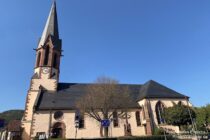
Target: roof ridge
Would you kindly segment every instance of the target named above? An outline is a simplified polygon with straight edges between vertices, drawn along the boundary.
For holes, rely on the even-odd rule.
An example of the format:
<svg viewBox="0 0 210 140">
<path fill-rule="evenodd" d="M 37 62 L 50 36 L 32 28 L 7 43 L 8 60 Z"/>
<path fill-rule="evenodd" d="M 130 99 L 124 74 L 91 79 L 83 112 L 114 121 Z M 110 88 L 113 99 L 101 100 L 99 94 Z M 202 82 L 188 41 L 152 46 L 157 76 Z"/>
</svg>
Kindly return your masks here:
<svg viewBox="0 0 210 140">
<path fill-rule="evenodd" d="M 73 83 L 62 82 L 57 83 L 60 84 L 98 84 L 93 82 L 94 83 L 79 83 L 71 82 Z M 142 84 L 133 84 L 121 83 L 117 83 L 120 85 L 133 85 L 142 86 Z M 99 82 L 99 84 L 100 84 L 100 83 Z"/>
<path fill-rule="evenodd" d="M 189 97 L 182 94 L 168 87 L 157 82 L 153 80 L 150 80 L 144 84 L 140 90 L 140 92 L 139 99 L 148 98 L 187 98 L 185 97 L 189 98 Z"/>
</svg>

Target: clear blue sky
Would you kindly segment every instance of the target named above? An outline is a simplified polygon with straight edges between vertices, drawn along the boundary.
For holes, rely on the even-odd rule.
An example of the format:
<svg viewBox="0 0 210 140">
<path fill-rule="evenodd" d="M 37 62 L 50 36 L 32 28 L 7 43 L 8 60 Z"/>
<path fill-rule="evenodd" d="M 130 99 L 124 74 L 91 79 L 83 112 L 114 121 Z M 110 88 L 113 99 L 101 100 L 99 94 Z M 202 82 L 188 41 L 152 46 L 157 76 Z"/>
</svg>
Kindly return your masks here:
<svg viewBox="0 0 210 140">
<path fill-rule="evenodd" d="M 105 75 L 117 79 L 122 83 L 138 84 L 142 84 L 152 79 L 177 91 L 191 97 L 191 101 L 196 107 L 210 103 L 210 0 L 99 0 L 58 0 L 57 5 L 60 33 L 60 37 L 63 41 L 64 58 L 62 58 L 60 80 L 62 82 L 78 82 L 85 83 L 94 81 L 98 76 Z M 52 0 L 0 0 L 0 46 L 1 50 L 0 61 L 0 72 L 1 76 L 0 81 L 0 112 L 9 109 L 23 109 L 25 104 L 25 100 L 35 62 L 35 53 L 32 49 L 37 47 L 38 40 L 41 35 L 51 6 Z"/>
</svg>

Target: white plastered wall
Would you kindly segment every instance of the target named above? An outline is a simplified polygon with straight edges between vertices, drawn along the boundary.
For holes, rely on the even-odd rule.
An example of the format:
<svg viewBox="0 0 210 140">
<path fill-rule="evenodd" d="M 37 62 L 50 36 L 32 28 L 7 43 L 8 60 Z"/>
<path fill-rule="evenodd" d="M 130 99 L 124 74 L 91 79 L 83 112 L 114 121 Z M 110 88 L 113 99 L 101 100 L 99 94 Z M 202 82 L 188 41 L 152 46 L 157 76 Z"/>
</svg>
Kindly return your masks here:
<svg viewBox="0 0 210 140">
<path fill-rule="evenodd" d="M 177 133 L 179 133 L 179 129 L 178 126 L 166 125 L 158 125 L 157 118 L 155 110 L 156 105 L 158 102 L 159 101 L 166 107 L 171 107 L 175 104 L 173 103 L 177 104 L 181 101 L 182 104 L 185 105 L 192 106 L 192 105 L 188 100 L 184 99 L 170 99 L 164 98 L 166 99 L 145 99 L 141 100 L 138 102 L 140 106 L 144 106 L 144 105 L 147 100 L 150 104 L 151 110 L 152 110 L 151 114 L 152 116 L 152 120 L 153 120 L 155 125 L 159 127 L 160 126 L 165 128 L 172 129 Z"/>
<path fill-rule="evenodd" d="M 30 134 L 31 126 L 33 111 L 34 104 L 35 102 L 39 91 L 29 91 L 27 97 L 28 95 L 27 99 L 28 97 L 27 101 L 28 100 L 26 103 L 27 109 L 25 113 L 26 113 L 24 120 L 22 120 L 22 127 L 24 128 L 25 134 L 26 132 L 29 137 Z"/>
<path fill-rule="evenodd" d="M 85 115 L 85 127 L 77 130 L 77 138 L 93 138 L 100 137 L 100 123 L 93 119 Z M 32 137 L 35 137 L 37 132 L 45 132 L 47 135 L 49 131 L 49 125 L 50 111 L 39 111 L 35 113 L 34 114 L 34 120 L 33 133 Z M 74 122 L 75 116 L 75 115 L 74 111 L 62 111 L 64 112 L 64 116 L 62 120 L 60 121 L 62 122 L 65 124 L 66 128 L 65 137 L 68 138 L 75 138 L 75 133 L 76 131 Z M 140 136 L 145 135 L 145 130 L 143 126 L 137 126 L 136 122 L 135 113 L 138 109 L 134 110 L 129 113 L 131 117 L 130 117 L 128 121 L 131 125 L 131 129 L 133 137 L 134 136 Z M 110 124 L 109 131 L 109 136 L 112 137 L 124 136 L 124 128 L 125 120 L 119 119 L 119 126 L 117 127 L 113 127 L 113 123 Z M 52 112 L 52 118 L 51 125 L 52 127 L 54 123 L 59 122 L 59 121 L 56 121 L 53 116 L 54 112 Z"/>
</svg>

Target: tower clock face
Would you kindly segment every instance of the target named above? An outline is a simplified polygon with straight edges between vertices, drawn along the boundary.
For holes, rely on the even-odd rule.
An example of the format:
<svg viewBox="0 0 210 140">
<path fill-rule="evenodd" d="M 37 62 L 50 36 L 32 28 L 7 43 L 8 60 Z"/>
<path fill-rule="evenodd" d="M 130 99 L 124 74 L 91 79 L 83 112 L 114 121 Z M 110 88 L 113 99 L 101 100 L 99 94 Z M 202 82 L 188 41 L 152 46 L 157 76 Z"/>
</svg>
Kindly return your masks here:
<svg viewBox="0 0 210 140">
<path fill-rule="evenodd" d="M 45 74 L 49 73 L 50 71 L 50 69 L 48 68 L 42 68 L 42 73 Z"/>
</svg>

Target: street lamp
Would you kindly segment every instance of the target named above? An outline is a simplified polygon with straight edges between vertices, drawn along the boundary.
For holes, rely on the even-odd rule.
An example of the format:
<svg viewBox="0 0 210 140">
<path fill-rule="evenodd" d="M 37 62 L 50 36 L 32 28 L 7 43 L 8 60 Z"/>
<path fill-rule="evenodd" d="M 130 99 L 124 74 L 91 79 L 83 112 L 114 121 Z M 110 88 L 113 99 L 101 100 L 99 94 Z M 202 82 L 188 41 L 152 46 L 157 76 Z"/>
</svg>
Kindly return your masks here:
<svg viewBox="0 0 210 140">
<path fill-rule="evenodd" d="M 76 127 L 75 136 L 75 140 L 77 137 L 77 130 L 79 127 L 79 118 L 80 117 L 76 116 L 75 121 L 75 129 Z"/>
</svg>

